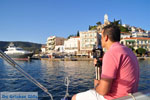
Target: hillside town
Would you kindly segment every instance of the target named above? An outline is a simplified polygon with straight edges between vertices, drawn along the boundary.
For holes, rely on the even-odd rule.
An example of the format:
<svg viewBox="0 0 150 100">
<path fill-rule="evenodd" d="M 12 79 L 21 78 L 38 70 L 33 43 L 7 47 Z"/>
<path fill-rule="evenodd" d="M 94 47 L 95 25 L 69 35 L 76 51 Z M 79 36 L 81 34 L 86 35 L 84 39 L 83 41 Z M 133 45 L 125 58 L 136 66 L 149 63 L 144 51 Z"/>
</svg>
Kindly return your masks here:
<svg viewBox="0 0 150 100">
<path fill-rule="evenodd" d="M 101 43 L 101 35 L 98 33 L 101 33 L 103 27 L 111 23 L 108 19 L 108 15 L 106 13 L 104 16 L 104 24 L 99 23 L 96 27 L 95 29 L 84 31 L 79 31 L 79 36 L 73 36 L 67 39 L 62 37 L 52 36 L 48 37 L 47 40 L 46 45 L 43 45 L 41 49 L 41 55 L 47 55 L 51 58 L 63 56 L 70 56 L 85 57 L 90 58 L 92 57 L 92 53 L 93 47 L 99 47 Z M 143 29 L 138 27 L 132 26 L 125 24 L 124 24 L 121 26 L 129 30 L 129 32 L 121 32 L 121 39 L 120 43 L 129 47 L 135 52 L 137 49 L 141 48 L 147 51 L 144 52 L 147 53 L 150 51 L 150 31 L 147 31 Z"/>
</svg>

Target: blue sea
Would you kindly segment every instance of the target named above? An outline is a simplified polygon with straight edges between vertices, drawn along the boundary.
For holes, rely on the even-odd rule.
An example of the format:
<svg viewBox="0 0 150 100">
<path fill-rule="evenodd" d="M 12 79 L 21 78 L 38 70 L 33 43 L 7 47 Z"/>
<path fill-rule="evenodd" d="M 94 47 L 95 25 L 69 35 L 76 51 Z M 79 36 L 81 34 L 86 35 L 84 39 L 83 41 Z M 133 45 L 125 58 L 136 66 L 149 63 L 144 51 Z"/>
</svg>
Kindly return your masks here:
<svg viewBox="0 0 150 100">
<path fill-rule="evenodd" d="M 54 100 L 61 100 L 65 95 L 66 91 L 66 87 L 64 83 L 66 77 L 68 77 L 70 81 L 69 88 L 69 95 L 71 96 L 79 92 L 85 91 L 89 89 L 93 88 L 93 81 L 95 77 L 95 69 L 92 61 L 58 61 L 40 60 L 33 60 L 29 61 L 16 61 L 23 69 L 39 82 L 46 87 L 53 96 Z M 11 66 L 6 62 L 1 59 L 0 60 L 0 92 L 27 92 L 38 92 L 39 99 L 42 100 L 50 100 L 50 99 L 46 93 L 45 93 L 38 87 L 31 82 L 26 79 L 23 75 Z M 139 61 L 140 67 L 140 78 L 139 89 L 137 90 L 141 91 L 150 88 L 150 60 L 141 60 Z"/>
</svg>

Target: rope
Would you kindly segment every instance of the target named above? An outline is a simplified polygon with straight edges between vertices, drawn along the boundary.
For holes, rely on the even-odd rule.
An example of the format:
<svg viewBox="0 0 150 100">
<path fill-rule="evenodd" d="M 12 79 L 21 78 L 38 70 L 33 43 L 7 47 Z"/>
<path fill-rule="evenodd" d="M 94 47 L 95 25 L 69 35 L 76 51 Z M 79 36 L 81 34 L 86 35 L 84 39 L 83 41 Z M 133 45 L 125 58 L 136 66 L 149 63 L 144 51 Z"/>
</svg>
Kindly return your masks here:
<svg viewBox="0 0 150 100">
<path fill-rule="evenodd" d="M 69 96 L 68 89 L 70 81 L 68 77 L 67 78 L 66 76 L 65 81 L 64 83 L 67 88 L 66 90 L 66 94 L 64 98 L 64 99 Z"/>
<path fill-rule="evenodd" d="M 129 93 L 128 96 L 131 96 L 133 100 L 136 100 L 132 93 Z"/>
</svg>

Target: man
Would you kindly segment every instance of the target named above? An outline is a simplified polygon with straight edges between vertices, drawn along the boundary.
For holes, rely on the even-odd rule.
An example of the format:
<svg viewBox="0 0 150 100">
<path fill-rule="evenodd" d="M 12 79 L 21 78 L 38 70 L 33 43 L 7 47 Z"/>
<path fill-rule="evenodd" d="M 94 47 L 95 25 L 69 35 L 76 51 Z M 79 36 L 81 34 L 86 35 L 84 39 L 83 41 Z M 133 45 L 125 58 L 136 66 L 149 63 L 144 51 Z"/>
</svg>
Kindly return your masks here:
<svg viewBox="0 0 150 100">
<path fill-rule="evenodd" d="M 80 93 L 77 94 L 72 97 L 72 100 L 104 100 L 108 99 L 109 100 L 117 98 L 128 95 L 128 93 L 132 93 L 137 92 L 138 87 L 139 75 L 139 65 L 136 57 L 132 51 L 132 50 L 124 46 L 119 43 L 120 39 L 120 30 L 118 26 L 112 25 L 107 25 L 109 26 L 105 26 L 102 31 L 101 38 L 102 47 L 106 49 L 107 50 L 104 55 L 102 63 L 102 69 L 101 80 L 94 80 L 95 89 Z"/>
</svg>

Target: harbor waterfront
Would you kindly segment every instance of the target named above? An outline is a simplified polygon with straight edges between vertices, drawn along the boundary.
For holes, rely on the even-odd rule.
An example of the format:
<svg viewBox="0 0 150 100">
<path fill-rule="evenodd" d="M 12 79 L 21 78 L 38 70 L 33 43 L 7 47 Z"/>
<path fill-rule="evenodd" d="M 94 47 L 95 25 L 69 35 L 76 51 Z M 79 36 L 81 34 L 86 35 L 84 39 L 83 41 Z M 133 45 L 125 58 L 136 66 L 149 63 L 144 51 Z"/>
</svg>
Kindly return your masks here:
<svg viewBox="0 0 150 100">
<path fill-rule="evenodd" d="M 93 88 L 93 81 L 95 77 L 95 69 L 93 65 L 93 61 L 92 60 L 88 61 L 66 61 L 52 60 L 54 61 L 46 60 L 33 60 L 29 61 L 17 61 L 18 64 L 28 73 L 38 81 L 46 87 L 53 96 L 54 100 L 59 100 L 65 96 L 66 91 L 66 87 L 64 83 L 65 77 L 68 77 L 70 81 L 69 90 L 70 97 L 71 96 L 79 92 L 85 91 L 89 89 Z M 39 99 L 42 100 L 49 100 L 50 98 L 39 88 L 25 78 L 21 73 L 16 70 L 6 62 L 1 59 L 0 60 L 0 64 L 1 68 L 0 73 L 0 92 L 38 92 Z M 150 87 L 149 82 L 150 84 L 150 60 L 148 59 L 146 60 L 139 60 L 140 68 L 140 74 L 139 91 L 149 89 Z"/>
<path fill-rule="evenodd" d="M 42 60 L 56 61 L 93 61 L 93 58 L 55 58 L 51 59 L 47 58 L 39 58 Z M 150 60 L 150 57 L 137 57 L 138 60 Z M 33 59 L 35 58 L 30 58 Z"/>
</svg>

